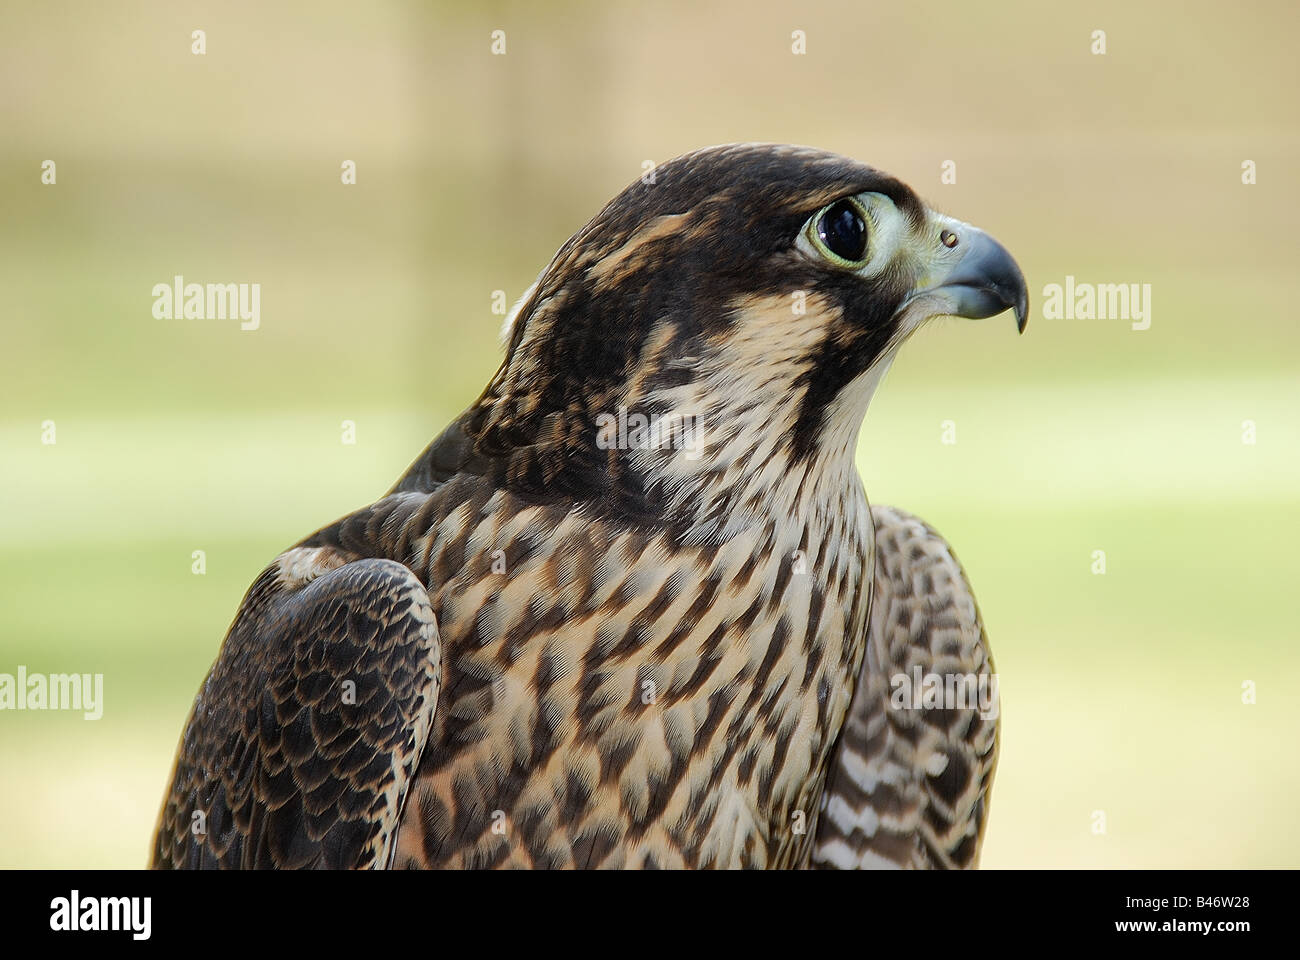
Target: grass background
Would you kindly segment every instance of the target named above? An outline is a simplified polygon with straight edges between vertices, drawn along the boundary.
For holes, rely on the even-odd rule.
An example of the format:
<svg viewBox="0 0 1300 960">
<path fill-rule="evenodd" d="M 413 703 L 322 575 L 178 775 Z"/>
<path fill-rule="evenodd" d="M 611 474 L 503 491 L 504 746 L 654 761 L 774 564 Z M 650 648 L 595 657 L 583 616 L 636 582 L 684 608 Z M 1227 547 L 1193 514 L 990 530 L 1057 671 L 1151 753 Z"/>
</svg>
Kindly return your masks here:
<svg viewBox="0 0 1300 960">
<path fill-rule="evenodd" d="M 1124 320 L 1050 321 L 1035 313 L 1022 339 L 1007 318 L 989 323 L 938 322 L 909 344 L 872 405 L 859 451 L 869 496 L 919 512 L 952 539 L 978 591 L 1001 677 L 1004 729 L 985 866 L 1299 866 L 1295 587 L 1300 498 L 1297 64 L 1290 48 L 1300 14 L 1284 3 L 1220 4 L 740 4 L 340 4 L 14 3 L 0 7 L 0 323 L 0 672 L 103 672 L 106 712 L 97 723 L 66 713 L 0 713 L 0 866 L 142 866 L 178 736 L 191 700 L 248 583 L 285 545 L 384 492 L 429 438 L 474 397 L 499 360 L 491 291 L 517 298 L 560 243 L 653 160 L 719 141 L 758 139 L 810 143 L 856 156 L 904 178 L 936 207 L 989 230 L 1021 260 L 1036 302 L 1047 282 L 1151 283 L 1152 328 L 1135 333 Z M 150 288 L 178 273 L 195 282 L 260 282 L 262 329 L 242 333 L 237 321 L 155 321 Z M 507 30 L 507 56 L 489 55 L 491 30 Z M 357 162 L 358 184 L 340 185 L 342 160 Z M 190 53 L 192 30 L 207 30 L 207 55 Z M 357 445 L 339 443 L 342 420 L 357 422 Z M 793 29 L 807 31 L 807 55 L 790 54 Z M 941 420 L 956 421 L 957 444 L 939 443 Z M 942 161 L 957 162 L 958 184 L 939 183 Z M 1089 53 L 1095 29 L 1107 31 L 1107 55 Z M 191 574 L 191 551 L 206 551 L 207 574 Z M 1245 159 L 1258 163 L 1258 184 L 1240 183 Z M 57 162 L 57 185 L 40 184 L 45 159 Z M 57 444 L 40 444 L 43 420 L 56 421 Z M 1106 551 L 1107 574 L 1091 574 L 1093 550 Z M 1242 444 L 1242 420 L 1257 423 L 1258 443 Z M 1257 683 L 1258 703 L 1241 703 L 1242 682 Z"/>
</svg>

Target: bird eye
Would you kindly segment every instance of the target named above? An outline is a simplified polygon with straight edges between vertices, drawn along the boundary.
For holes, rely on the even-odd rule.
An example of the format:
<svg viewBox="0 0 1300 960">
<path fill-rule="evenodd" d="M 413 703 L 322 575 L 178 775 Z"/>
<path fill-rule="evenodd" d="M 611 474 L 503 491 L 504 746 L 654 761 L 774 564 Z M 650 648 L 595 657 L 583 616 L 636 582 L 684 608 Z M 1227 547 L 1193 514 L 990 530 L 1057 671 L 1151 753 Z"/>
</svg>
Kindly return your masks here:
<svg viewBox="0 0 1300 960">
<path fill-rule="evenodd" d="M 820 254 L 840 266 L 859 266 L 866 260 L 868 245 L 868 233 L 865 214 L 858 201 L 846 198 L 837 201 L 825 208 L 814 217 L 811 224 L 810 238 Z"/>
</svg>

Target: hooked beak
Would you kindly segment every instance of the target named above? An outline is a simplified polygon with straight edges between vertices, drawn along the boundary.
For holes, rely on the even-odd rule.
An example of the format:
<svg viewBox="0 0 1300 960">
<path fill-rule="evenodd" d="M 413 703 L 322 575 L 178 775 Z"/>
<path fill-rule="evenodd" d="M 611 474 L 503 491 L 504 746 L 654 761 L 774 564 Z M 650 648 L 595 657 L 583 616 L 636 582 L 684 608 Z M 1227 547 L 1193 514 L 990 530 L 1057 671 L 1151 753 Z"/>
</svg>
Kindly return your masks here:
<svg viewBox="0 0 1300 960">
<path fill-rule="evenodd" d="M 984 232 L 959 221 L 941 218 L 942 249 L 936 258 L 933 282 L 913 293 L 906 301 L 908 305 L 924 300 L 926 311 L 930 316 L 949 315 L 972 319 L 982 319 L 994 316 L 1008 309 L 1014 309 L 1018 330 L 1023 334 L 1028 316 L 1028 296 L 1025 278 L 1017 263 L 1003 246 Z"/>
</svg>

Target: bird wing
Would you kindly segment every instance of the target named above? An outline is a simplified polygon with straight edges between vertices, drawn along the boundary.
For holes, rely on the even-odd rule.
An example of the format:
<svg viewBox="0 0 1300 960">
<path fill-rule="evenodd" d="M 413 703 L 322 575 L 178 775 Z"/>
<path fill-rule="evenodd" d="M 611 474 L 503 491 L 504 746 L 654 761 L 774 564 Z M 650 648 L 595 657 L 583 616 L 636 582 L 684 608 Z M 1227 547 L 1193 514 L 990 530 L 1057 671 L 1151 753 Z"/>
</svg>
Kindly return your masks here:
<svg viewBox="0 0 1300 960">
<path fill-rule="evenodd" d="M 409 569 L 388 559 L 360 559 L 336 549 L 299 547 L 286 552 L 261 574 L 247 594 L 192 709 L 177 755 L 171 785 L 160 812 L 152 859 L 153 868 L 383 868 L 390 862 L 404 798 L 432 722 L 441 678 L 441 645 L 427 590 Z"/>
<path fill-rule="evenodd" d="M 999 716 L 995 673 L 982 620 L 967 578 L 947 542 L 919 519 L 891 507 L 872 507 L 877 545 L 867 650 L 858 685 L 831 762 L 821 805 L 811 865 L 826 868 L 967 868 L 977 866 L 997 756 Z M 931 673 L 941 678 L 974 676 L 983 687 L 985 711 L 976 696 L 968 696 L 964 704 L 915 708 L 915 680 Z"/>
</svg>

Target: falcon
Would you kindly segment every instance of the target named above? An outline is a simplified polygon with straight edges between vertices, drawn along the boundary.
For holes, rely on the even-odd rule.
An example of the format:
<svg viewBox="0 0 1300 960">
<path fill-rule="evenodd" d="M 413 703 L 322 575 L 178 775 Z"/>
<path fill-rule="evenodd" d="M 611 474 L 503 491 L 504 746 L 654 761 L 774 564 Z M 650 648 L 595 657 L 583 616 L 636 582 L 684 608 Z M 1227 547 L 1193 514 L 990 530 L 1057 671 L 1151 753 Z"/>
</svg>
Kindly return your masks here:
<svg viewBox="0 0 1300 960">
<path fill-rule="evenodd" d="M 703 149 L 667 163 L 626 189 L 562 246 L 506 322 L 507 355 L 481 396 L 425 449 L 386 496 L 311 535 L 273 560 L 249 588 L 188 717 L 153 841 L 154 868 L 946 868 L 975 866 L 985 827 L 999 735 L 997 703 L 899 697 L 904 677 L 996 679 L 982 621 L 966 576 L 945 539 L 915 516 L 869 505 L 854 461 L 859 428 L 873 393 L 903 342 L 932 316 L 987 318 L 1011 309 L 1022 332 L 1028 311 L 1025 278 L 1007 250 L 978 229 L 929 209 L 905 183 L 846 157 L 788 145 L 742 144 Z"/>
</svg>

